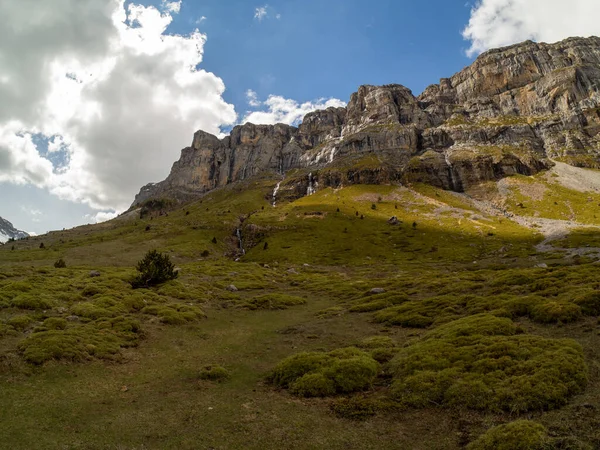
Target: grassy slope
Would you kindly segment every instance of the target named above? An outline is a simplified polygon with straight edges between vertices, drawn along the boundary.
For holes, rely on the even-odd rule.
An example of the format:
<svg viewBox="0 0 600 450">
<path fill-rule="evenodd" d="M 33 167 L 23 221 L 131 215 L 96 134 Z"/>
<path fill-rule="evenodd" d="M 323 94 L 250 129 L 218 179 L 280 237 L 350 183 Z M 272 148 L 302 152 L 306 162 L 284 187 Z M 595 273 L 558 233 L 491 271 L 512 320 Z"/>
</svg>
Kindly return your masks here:
<svg viewBox="0 0 600 450">
<path fill-rule="evenodd" d="M 336 191 L 327 188 L 310 197 L 272 207 L 269 200 L 275 181 L 263 179 L 220 190 L 187 207 L 154 218 L 122 220 L 32 238 L 0 248 L 0 437 L 9 448 L 393 448 L 458 449 L 494 425 L 522 417 L 540 420 L 554 437 L 592 446 L 600 444 L 599 420 L 592 407 L 600 398 L 600 339 L 595 311 L 581 312 L 568 323 L 544 306 L 552 302 L 572 305 L 598 288 L 596 265 L 582 257 L 578 262 L 537 253 L 533 247 L 543 237 L 506 219 L 485 216 L 457 197 L 422 185 L 411 190 L 388 186 L 355 186 Z M 405 407 L 387 402 L 390 379 L 382 376 L 363 397 L 385 400 L 375 416 L 359 423 L 335 416 L 330 409 L 336 399 L 300 399 L 264 383 L 265 376 L 281 359 L 301 351 L 326 351 L 353 345 L 370 336 L 390 336 L 399 348 L 410 348 L 442 324 L 484 312 L 513 319 L 524 333 L 552 339 L 571 337 L 583 346 L 589 381 L 583 394 L 567 398 L 568 404 L 549 412 L 537 410 L 519 415 L 504 411 L 479 411 L 457 406 Z M 45 343 L 26 341 L 31 337 L 48 331 L 48 318 L 60 319 L 81 311 L 81 303 L 91 308 L 90 317 L 67 323 L 67 329 L 97 338 L 92 344 L 86 341 L 75 357 L 35 365 L 25 361 L 27 347 L 43 352 Z M 168 253 L 182 270 L 180 279 L 141 296 L 139 305 L 131 300 L 135 295 L 126 282 L 134 273 L 133 265 L 152 247 Z M 304 304 L 276 310 L 254 309 L 255 298 L 265 294 L 284 294 L 304 298 Z M 199 380 L 198 372 L 205 364 L 221 364 L 232 373 L 231 380 L 222 384 Z M 247 253 L 234 263 L 237 245 L 233 231 L 241 226 Z M 136 321 L 141 331 L 124 333 L 116 329 L 121 320 Z M 541 199 L 548 217 L 563 214 Z M 384 287 L 388 294 L 364 296 L 373 287 Z M 62 256 L 69 268 L 53 269 L 52 264 Z M 120 351 L 101 353 L 115 338 Z M 398 226 L 386 223 L 392 215 L 402 221 Z M 91 269 L 101 271 L 100 278 L 88 278 Z M 188 308 L 207 314 L 184 315 Z M 240 290 L 232 293 L 225 288 L 232 283 Z M 574 209 L 575 196 L 569 192 L 568 200 Z M 544 261 L 550 268 L 534 268 Z M 36 298 L 49 303 L 36 306 Z"/>
</svg>

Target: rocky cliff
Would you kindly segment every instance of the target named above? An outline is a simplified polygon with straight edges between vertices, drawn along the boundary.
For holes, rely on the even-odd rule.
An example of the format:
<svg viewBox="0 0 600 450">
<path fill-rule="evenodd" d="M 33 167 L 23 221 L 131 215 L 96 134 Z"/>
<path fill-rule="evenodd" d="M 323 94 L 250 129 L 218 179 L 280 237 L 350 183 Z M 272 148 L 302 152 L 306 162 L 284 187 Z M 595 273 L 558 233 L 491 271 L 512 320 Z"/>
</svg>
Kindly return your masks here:
<svg viewBox="0 0 600 450">
<path fill-rule="evenodd" d="M 361 86 L 345 108 L 332 108 L 307 114 L 298 128 L 280 124 L 272 126 L 247 124 L 234 128 L 229 136 L 221 140 L 200 130 L 195 134 L 191 147 L 184 150 L 165 181 L 145 186 L 136 197 L 134 205 L 150 198 L 167 197 L 185 201 L 220 186 L 245 179 L 264 171 L 278 172 L 282 176 L 291 169 L 304 169 L 312 175 L 289 181 L 313 186 L 339 185 L 346 183 L 423 182 L 460 192 L 477 183 L 515 174 L 532 174 L 549 167 L 554 159 L 585 167 L 600 167 L 600 38 L 571 38 L 554 44 L 528 42 L 484 53 L 470 66 L 455 75 L 429 87 L 418 97 L 401 85 Z"/>
<path fill-rule="evenodd" d="M 23 231 L 18 230 L 8 221 L 0 217 L 0 243 L 4 243 L 11 239 L 15 239 L 16 240 L 25 238 L 29 236 L 29 234 Z"/>
</svg>

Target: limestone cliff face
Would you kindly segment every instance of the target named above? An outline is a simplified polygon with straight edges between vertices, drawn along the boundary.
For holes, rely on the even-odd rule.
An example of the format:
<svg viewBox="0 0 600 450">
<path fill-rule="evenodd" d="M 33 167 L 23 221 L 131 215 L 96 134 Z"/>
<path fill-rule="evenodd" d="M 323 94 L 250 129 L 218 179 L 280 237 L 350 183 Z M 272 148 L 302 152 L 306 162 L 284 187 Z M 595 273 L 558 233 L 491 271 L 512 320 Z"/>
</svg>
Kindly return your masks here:
<svg viewBox="0 0 600 450">
<path fill-rule="evenodd" d="M 571 38 L 554 44 L 528 42 L 483 53 L 471 66 L 427 89 L 416 98 L 409 89 L 399 85 L 361 86 L 345 108 L 333 108 L 308 114 L 298 128 L 280 124 L 272 126 L 247 124 L 233 128 L 230 136 L 222 140 L 201 131 L 195 134 L 191 147 L 184 149 L 166 181 L 145 186 L 135 200 L 134 205 L 149 198 L 165 196 L 185 201 L 217 187 L 250 177 L 262 171 L 285 172 L 293 168 L 305 168 L 321 186 L 351 183 L 425 182 L 447 189 L 461 191 L 474 184 L 515 174 L 532 174 L 549 167 L 552 157 L 579 166 L 600 167 L 600 38 Z M 309 184 L 305 175 L 294 182 Z"/>
</svg>

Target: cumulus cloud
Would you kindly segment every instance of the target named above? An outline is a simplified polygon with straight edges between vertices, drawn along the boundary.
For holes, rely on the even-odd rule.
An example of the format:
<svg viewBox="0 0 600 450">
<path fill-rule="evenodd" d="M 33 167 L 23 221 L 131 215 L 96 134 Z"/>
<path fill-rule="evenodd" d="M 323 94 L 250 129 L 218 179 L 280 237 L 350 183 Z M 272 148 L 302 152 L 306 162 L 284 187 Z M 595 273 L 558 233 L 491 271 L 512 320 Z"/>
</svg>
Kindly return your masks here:
<svg viewBox="0 0 600 450">
<path fill-rule="evenodd" d="M 176 14 L 180 12 L 182 3 L 182 0 L 177 1 L 173 1 L 163 0 L 162 2 L 162 6 L 166 11 L 171 12 Z"/>
<path fill-rule="evenodd" d="M 471 42 L 471 46 L 467 51 L 467 56 L 473 56 L 491 48 L 509 45 L 530 39 L 538 41 L 555 42 L 571 36 L 581 36 L 600 35 L 600 1 L 592 0 L 481 0 L 472 8 L 469 23 L 463 31 L 463 37 Z"/>
<path fill-rule="evenodd" d="M 241 123 L 268 124 L 284 123 L 290 125 L 298 125 L 302 120 L 304 116 L 310 112 L 317 110 L 325 109 L 329 107 L 344 107 L 346 103 L 337 99 L 321 99 L 310 102 L 300 103 L 291 99 L 287 99 L 281 96 L 271 95 L 265 102 L 260 102 L 255 92 L 250 90 L 246 93 L 251 106 L 265 106 L 266 110 L 248 112 Z"/>
<path fill-rule="evenodd" d="M 99 213 L 86 215 L 82 218 L 88 223 L 92 223 L 93 224 L 105 222 L 114 218 L 118 216 L 118 214 L 114 212 L 97 212 Z"/>
<path fill-rule="evenodd" d="M 181 7 L 181 1 L 163 1 L 161 9 L 132 4 L 125 8 L 125 0 L 63 0 L 59 2 L 40 2 L 36 0 L 20 0 L 16 2 L 0 2 L 0 183 L 27 184 L 46 189 L 60 198 L 87 204 L 98 210 L 115 211 L 127 208 L 139 188 L 145 183 L 164 179 L 182 147 L 188 146 L 194 131 L 200 128 L 217 135 L 223 126 L 234 124 L 237 118 L 234 107 L 223 100 L 224 84 L 220 78 L 197 67 L 202 61 L 206 37 L 197 30 L 186 36 L 166 35 L 166 30 Z M 56 170 L 49 155 L 65 152 L 66 166 Z M 39 136 L 46 139 L 47 149 L 39 148 Z"/>
<path fill-rule="evenodd" d="M 254 18 L 260 22 L 261 21 L 267 16 L 268 12 L 267 13 L 268 5 L 264 6 L 255 8 L 255 11 Z"/>
<path fill-rule="evenodd" d="M 262 101 L 259 101 L 258 96 L 256 92 L 250 89 L 246 91 L 246 96 L 248 104 L 252 107 L 258 107 L 262 105 Z"/>
</svg>

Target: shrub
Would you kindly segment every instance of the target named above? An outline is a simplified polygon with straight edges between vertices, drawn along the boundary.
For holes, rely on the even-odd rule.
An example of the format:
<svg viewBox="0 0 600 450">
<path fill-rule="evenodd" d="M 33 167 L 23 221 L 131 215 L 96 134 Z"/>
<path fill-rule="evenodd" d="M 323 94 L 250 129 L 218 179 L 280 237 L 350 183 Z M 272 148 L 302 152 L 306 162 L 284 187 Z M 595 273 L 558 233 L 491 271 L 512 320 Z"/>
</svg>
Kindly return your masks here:
<svg viewBox="0 0 600 450">
<path fill-rule="evenodd" d="M 351 312 L 359 312 L 357 313 L 366 312 L 370 312 L 379 311 L 386 308 L 390 307 L 392 305 L 386 300 L 377 300 L 358 304 L 353 306 L 348 310 Z"/>
<path fill-rule="evenodd" d="M 573 300 L 574 303 L 580 307 L 583 314 L 587 315 L 596 316 L 600 315 L 600 291 L 594 291 L 581 295 Z"/>
<path fill-rule="evenodd" d="M 359 347 L 372 349 L 377 348 L 391 348 L 396 346 L 395 342 L 390 337 L 386 336 L 374 336 L 367 338 L 363 339 L 359 345 Z"/>
<path fill-rule="evenodd" d="M 179 325 L 198 320 L 205 317 L 204 312 L 200 309 L 198 307 L 180 304 L 172 304 L 167 306 L 159 305 L 152 305 L 145 307 L 142 311 L 142 313 L 158 316 L 162 323 L 172 325 Z"/>
<path fill-rule="evenodd" d="M 290 386 L 290 392 L 295 395 L 305 397 L 324 397 L 333 395 L 337 392 L 333 381 L 322 373 L 317 372 L 315 373 L 309 373 L 304 375 L 295 381 Z"/>
<path fill-rule="evenodd" d="M 25 294 L 21 294 L 14 298 L 10 302 L 12 306 L 17 308 L 31 310 L 44 310 L 52 308 L 52 304 L 49 299 L 45 296 L 41 295 Z"/>
<path fill-rule="evenodd" d="M 66 268 L 67 266 L 65 261 L 63 260 L 65 259 L 60 258 L 54 263 L 54 267 L 57 268 Z"/>
<path fill-rule="evenodd" d="M 71 312 L 75 315 L 93 320 L 96 320 L 102 318 L 106 318 L 113 317 L 118 314 L 118 313 L 97 305 L 91 302 L 82 302 L 75 305 L 71 308 Z"/>
<path fill-rule="evenodd" d="M 206 365 L 200 370 L 199 377 L 200 379 L 205 380 L 217 382 L 222 382 L 227 380 L 230 378 L 230 374 L 228 370 L 223 367 L 219 365 Z"/>
<path fill-rule="evenodd" d="M 19 344 L 19 348 L 27 362 L 38 365 L 53 359 L 59 360 L 63 359 L 76 362 L 92 359 L 93 357 L 108 358 L 118 353 L 120 348 L 119 341 L 117 337 L 109 333 L 101 334 L 87 330 L 81 329 L 77 330 L 52 330 L 35 333 L 27 337 Z"/>
<path fill-rule="evenodd" d="M 53 330 L 62 330 L 66 329 L 67 325 L 67 321 L 65 319 L 56 317 L 52 317 L 47 319 L 43 322 L 43 326 L 48 329 Z"/>
<path fill-rule="evenodd" d="M 337 393 L 349 393 L 364 390 L 371 386 L 379 371 L 379 364 L 368 354 L 356 348 L 339 349 L 328 353 L 301 353 L 287 358 L 278 364 L 268 377 L 269 381 L 278 386 L 289 389 L 292 394 L 305 397 L 328 396 Z"/>
<path fill-rule="evenodd" d="M 22 331 L 26 329 L 34 320 L 30 316 L 26 315 L 19 315 L 11 317 L 7 322 L 7 325 L 12 326 L 15 330 Z"/>
<path fill-rule="evenodd" d="M 483 314 L 457 320 L 441 326 L 425 335 L 421 341 L 401 350 L 391 362 L 395 380 L 392 387 L 394 397 L 404 405 L 418 407 L 434 404 L 464 406 L 475 409 L 518 412 L 549 409 L 563 405 L 571 395 L 581 392 L 587 381 L 587 371 L 581 346 L 571 339 L 545 339 L 538 336 L 516 335 L 517 329 L 509 319 Z"/>
<path fill-rule="evenodd" d="M 152 250 L 147 253 L 143 259 L 138 262 L 136 268 L 140 273 L 131 283 L 134 288 L 145 287 L 160 284 L 169 280 L 176 278 L 178 273 L 174 270 L 175 268 L 168 255 L 162 254 L 155 250 Z"/>
<path fill-rule="evenodd" d="M 561 322 L 565 323 L 572 322 L 579 319 L 581 317 L 582 313 L 581 307 L 573 303 L 557 301 L 550 301 L 552 302 L 543 303 L 535 306 L 531 312 L 531 318 L 535 321 L 541 323 L 554 323 Z"/>
<path fill-rule="evenodd" d="M 467 450 L 541 450 L 547 441 L 547 430 L 540 424 L 532 421 L 524 420 L 520 420 L 492 428 L 476 440 L 467 446 Z"/>
<path fill-rule="evenodd" d="M 325 372 L 326 376 L 334 381 L 336 393 L 350 393 L 364 390 L 371 386 L 379 371 L 379 365 L 369 354 L 365 354 L 347 359 L 336 359 Z"/>
</svg>

